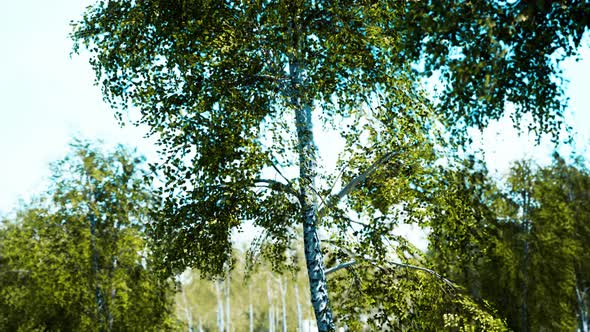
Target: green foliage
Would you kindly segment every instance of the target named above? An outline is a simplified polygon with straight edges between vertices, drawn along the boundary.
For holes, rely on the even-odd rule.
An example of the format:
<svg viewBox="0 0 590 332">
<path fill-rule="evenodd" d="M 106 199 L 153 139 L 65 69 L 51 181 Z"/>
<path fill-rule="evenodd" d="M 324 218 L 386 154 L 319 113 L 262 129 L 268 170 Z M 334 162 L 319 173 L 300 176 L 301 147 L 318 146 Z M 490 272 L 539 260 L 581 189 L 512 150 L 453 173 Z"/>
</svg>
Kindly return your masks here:
<svg viewBox="0 0 590 332">
<path fill-rule="evenodd" d="M 584 299 L 579 303 L 575 293 L 587 286 L 588 273 L 585 254 L 590 250 L 586 235 L 589 217 L 586 199 L 589 191 L 590 175 L 582 162 L 570 166 L 556 154 L 553 165 L 543 168 L 536 168 L 529 162 L 516 162 L 508 177 L 506 193 L 502 193 L 489 179 L 484 168 L 478 168 L 471 164 L 451 175 L 449 183 L 456 191 L 450 191 L 446 213 L 432 223 L 430 254 L 436 270 L 440 271 L 459 284 L 464 285 L 473 299 L 487 299 L 501 317 L 506 317 L 508 326 L 517 331 L 557 330 L 561 331 L 572 330 L 579 326 L 588 309 Z"/>
<path fill-rule="evenodd" d="M 481 1 L 469 2 L 455 0 L 451 1 L 407 1 L 403 12 L 392 25 L 405 30 L 401 32 L 404 52 L 400 54 L 401 58 L 422 61 L 421 73 L 429 77 L 434 71 L 440 75 L 443 86 L 439 108 L 460 130 L 473 125 L 484 128 L 490 120 L 500 118 L 504 113 L 506 102 L 511 103 L 517 110 L 510 116 L 518 122 L 524 114 L 530 114 L 535 121 L 528 126 L 537 133 L 552 132 L 555 136 L 563 126 L 563 115 L 566 100 L 559 62 L 565 58 L 576 54 L 584 33 L 589 28 L 590 6 L 586 1 Z"/>
<path fill-rule="evenodd" d="M 370 331 L 374 330 L 387 331 L 507 331 L 505 324 L 486 303 L 479 303 L 471 299 L 462 289 L 430 271 L 420 270 L 410 265 L 381 263 L 377 265 L 373 263 L 361 263 L 331 278 L 331 289 L 339 295 L 333 301 L 340 326 L 345 326 L 352 331 Z"/>
<path fill-rule="evenodd" d="M 143 223 L 148 222 L 147 212 L 152 200 L 149 188 L 142 179 L 141 160 L 121 147 L 111 153 L 102 152 L 89 144 L 77 141 L 72 146 L 72 153 L 52 166 L 53 173 L 50 190 L 37 201 L 22 207 L 14 220 L 6 220 L 0 232 L 0 255 L 2 259 L 0 267 L 0 307 L 2 311 L 0 329 L 13 331 L 48 330 L 86 330 L 153 330 L 172 329 L 174 320 L 170 313 L 172 289 L 169 283 L 158 279 L 152 269 L 152 260 L 143 237 Z"/>
</svg>

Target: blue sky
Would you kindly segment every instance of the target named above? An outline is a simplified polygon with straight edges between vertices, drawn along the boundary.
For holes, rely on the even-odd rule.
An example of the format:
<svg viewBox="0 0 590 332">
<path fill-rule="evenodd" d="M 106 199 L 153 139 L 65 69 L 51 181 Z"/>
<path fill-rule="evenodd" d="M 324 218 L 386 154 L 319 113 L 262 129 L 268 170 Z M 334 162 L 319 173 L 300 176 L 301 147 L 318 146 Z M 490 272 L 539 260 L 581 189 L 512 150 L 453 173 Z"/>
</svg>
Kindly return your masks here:
<svg viewBox="0 0 590 332">
<path fill-rule="evenodd" d="M 48 164 L 63 157 L 68 150 L 68 144 L 74 136 L 84 138 L 104 140 L 109 146 L 121 143 L 139 147 L 141 152 L 149 155 L 153 153 L 150 141 L 142 138 L 145 131 L 129 125 L 119 129 L 112 113 L 102 100 L 100 89 L 93 85 L 94 75 L 87 62 L 87 57 L 74 55 L 70 57 L 72 43 L 68 37 L 70 20 L 79 18 L 85 7 L 93 1 L 86 0 L 58 0 L 54 1 L 20 0 L 16 1 L 1 1 L 0 7 L 0 126 L 0 212 L 6 212 L 16 206 L 19 198 L 29 199 L 30 195 L 45 189 L 45 178 L 49 175 Z"/>
<path fill-rule="evenodd" d="M 49 174 L 48 164 L 63 157 L 68 150 L 67 143 L 74 137 L 104 140 L 109 145 L 121 143 L 136 147 L 150 158 L 155 157 L 152 140 L 142 138 L 146 130 L 129 125 L 119 129 L 112 113 L 102 101 L 99 88 L 93 85 L 94 76 L 84 56 L 74 56 L 70 58 L 71 42 L 68 37 L 70 20 L 78 18 L 90 0 L 63 0 L 47 1 L 20 0 L 16 1 L 3 1 L 0 5 L 0 124 L 0 213 L 9 211 L 16 206 L 19 198 L 28 199 L 31 195 L 44 189 L 46 178 Z M 578 133 L 576 150 L 590 158 L 587 149 L 590 137 L 590 48 L 585 48 L 582 52 L 583 61 L 576 63 L 570 61 L 565 65 L 566 77 L 570 79 L 569 92 L 571 103 L 568 119 Z M 549 160 L 547 146 L 533 147 L 532 140 L 518 137 L 506 121 L 491 125 L 482 136 L 482 144 L 487 151 L 486 156 L 491 169 L 499 173 L 503 172 L 511 160 L 525 156 L 543 161 Z"/>
</svg>

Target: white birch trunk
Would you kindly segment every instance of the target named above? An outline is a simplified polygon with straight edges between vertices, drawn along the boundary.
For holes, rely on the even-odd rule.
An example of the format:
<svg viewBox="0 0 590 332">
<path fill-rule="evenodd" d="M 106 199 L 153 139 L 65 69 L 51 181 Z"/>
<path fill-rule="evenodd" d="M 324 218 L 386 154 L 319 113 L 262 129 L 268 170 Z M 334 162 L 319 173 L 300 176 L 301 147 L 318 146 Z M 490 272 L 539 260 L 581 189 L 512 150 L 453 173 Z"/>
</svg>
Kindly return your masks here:
<svg viewBox="0 0 590 332">
<path fill-rule="evenodd" d="M 274 323 L 273 326 L 277 329 L 278 329 L 279 323 L 279 317 L 280 313 L 278 308 L 277 306 L 273 306 L 274 319 Z"/>
<path fill-rule="evenodd" d="M 216 281 L 214 282 L 215 286 L 217 299 L 217 323 L 219 332 L 224 332 L 225 328 L 224 323 L 224 311 L 222 291 L 220 286 L 220 282 Z"/>
<path fill-rule="evenodd" d="M 251 293 L 251 285 L 249 285 L 248 288 L 249 307 L 249 332 L 253 332 L 254 330 L 253 313 L 253 309 Z"/>
<path fill-rule="evenodd" d="M 578 302 L 579 318 L 579 331 L 582 332 L 589 332 L 589 328 L 588 309 L 587 305 L 585 301 L 586 291 L 580 291 L 579 287 L 576 284 L 575 292 L 576 290 L 576 297 Z"/>
<path fill-rule="evenodd" d="M 297 330 L 298 332 L 302 332 L 303 327 L 302 324 L 302 317 L 301 306 L 299 298 L 299 292 L 297 283 L 296 282 L 294 286 L 295 294 L 296 305 L 297 315 Z"/>
<path fill-rule="evenodd" d="M 253 306 L 251 302 L 249 304 L 249 331 L 252 332 L 254 331 L 253 312 Z"/>
<path fill-rule="evenodd" d="M 287 332 L 287 321 L 286 302 L 286 297 L 287 285 L 282 283 L 284 282 L 283 281 L 281 277 L 280 279 L 279 277 L 278 282 L 281 297 L 282 313 L 282 332 Z"/>
<path fill-rule="evenodd" d="M 182 291 L 183 305 L 188 325 L 188 332 L 194 332 L 193 322 L 192 315 L 192 311 L 187 299 L 186 294 L 186 292 L 184 286 L 182 286 Z"/>
<path fill-rule="evenodd" d="M 317 323 L 319 332 L 333 331 L 335 327 L 329 302 L 326 277 L 324 271 L 324 265 L 317 225 L 319 221 L 318 216 L 317 199 L 315 195 L 315 186 L 317 174 L 317 149 L 313 135 L 311 103 L 302 97 L 301 90 L 303 89 L 302 70 L 298 59 L 291 57 L 289 67 L 292 89 L 292 103 L 295 108 L 295 117 L 298 141 L 297 152 L 299 156 L 301 207 L 304 238 L 304 249 L 310 289 L 311 300 Z"/>
<path fill-rule="evenodd" d="M 228 271 L 227 276 L 225 282 L 225 292 L 226 304 L 225 302 L 226 308 L 226 330 L 227 332 L 231 332 L 231 316 L 230 295 L 230 276 Z"/>
<path fill-rule="evenodd" d="M 274 314 L 273 310 L 272 293 L 270 282 L 270 281 L 271 280 L 267 281 L 267 287 L 268 307 L 268 316 L 269 332 L 274 332 Z"/>
</svg>

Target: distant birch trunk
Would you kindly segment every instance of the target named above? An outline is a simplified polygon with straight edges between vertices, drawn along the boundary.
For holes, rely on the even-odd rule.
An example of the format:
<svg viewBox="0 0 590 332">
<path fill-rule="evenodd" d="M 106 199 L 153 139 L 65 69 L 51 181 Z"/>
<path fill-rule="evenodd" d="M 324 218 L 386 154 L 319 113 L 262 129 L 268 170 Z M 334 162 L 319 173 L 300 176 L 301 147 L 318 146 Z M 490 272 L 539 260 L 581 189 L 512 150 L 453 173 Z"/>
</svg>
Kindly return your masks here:
<svg viewBox="0 0 590 332">
<path fill-rule="evenodd" d="M 279 310 L 277 306 L 273 305 L 273 309 L 274 317 L 273 315 L 274 319 L 273 326 L 278 329 L 279 320 L 279 316 L 280 314 Z"/>
<path fill-rule="evenodd" d="M 97 219 L 91 207 L 89 207 L 88 215 L 91 238 L 91 245 L 92 257 L 91 264 L 92 275 L 94 279 L 94 284 L 95 288 L 94 291 L 96 307 L 96 320 L 99 324 L 99 328 L 103 328 L 101 323 L 103 319 L 104 303 L 102 296 L 102 292 L 99 279 L 99 258 L 96 237 L 97 239 Z M 87 176 L 87 182 L 91 187 L 91 191 L 89 201 L 92 205 L 95 201 L 95 195 L 92 183 L 91 184 L 90 176 Z"/>
<path fill-rule="evenodd" d="M 530 258 L 530 248 L 529 237 L 531 228 L 531 224 L 529 219 L 530 197 L 529 193 L 523 190 L 522 195 L 523 204 L 522 209 L 523 221 L 523 225 L 525 233 L 524 248 L 524 262 L 522 268 L 523 279 L 522 282 L 522 292 L 521 317 L 521 330 L 524 332 L 528 332 L 529 328 L 528 311 L 528 296 L 529 275 L 528 277 Z"/>
<path fill-rule="evenodd" d="M 182 290 L 183 305 L 188 325 L 188 330 L 189 332 L 193 332 L 194 330 L 192 316 L 192 311 L 187 299 L 186 295 L 186 291 L 183 285 Z"/>
<path fill-rule="evenodd" d="M 253 316 L 253 309 L 251 293 L 251 285 L 249 285 L 248 288 L 249 309 L 249 332 L 253 332 L 254 331 Z"/>
<path fill-rule="evenodd" d="M 582 292 L 577 284 L 575 288 L 576 293 L 576 297 L 578 302 L 579 318 L 579 332 L 589 332 L 589 326 L 588 309 L 587 305 L 585 301 L 586 294 L 586 290 L 582 290 Z"/>
<path fill-rule="evenodd" d="M 297 330 L 298 332 L 302 332 L 303 327 L 302 324 L 302 317 L 301 306 L 299 298 L 299 292 L 297 283 L 295 282 L 294 286 L 295 294 L 296 305 L 297 313 Z"/>
<path fill-rule="evenodd" d="M 269 332 L 274 332 L 274 314 L 273 310 L 272 293 L 270 282 L 270 281 L 271 280 L 267 281 L 267 287 L 268 307 L 268 314 Z"/>
<path fill-rule="evenodd" d="M 113 275 L 117 266 L 117 259 L 114 255 L 111 260 L 111 266 L 108 273 L 109 283 L 112 287 L 110 294 L 110 300 L 108 303 L 106 313 L 107 311 L 108 331 L 113 331 L 114 318 L 111 311 L 111 306 L 115 301 L 117 290 L 112 281 L 113 279 Z M 114 226 L 115 229 L 118 229 L 117 223 L 115 223 Z"/>
<path fill-rule="evenodd" d="M 283 282 L 282 278 L 279 278 L 278 281 L 279 289 L 281 297 L 282 313 L 282 332 L 287 332 L 287 321 L 286 302 L 286 297 L 287 285 L 282 283 Z"/>
<path fill-rule="evenodd" d="M 214 282 L 215 286 L 217 299 L 217 323 L 219 332 L 224 332 L 225 328 L 224 327 L 224 316 L 223 299 L 221 291 L 220 282 L 218 281 Z"/>
<path fill-rule="evenodd" d="M 254 331 L 253 316 L 253 306 L 251 302 L 250 301 L 249 308 L 249 331 L 252 332 Z"/>
<path fill-rule="evenodd" d="M 227 274 L 225 281 L 225 294 L 226 304 L 225 302 L 226 308 L 226 330 L 227 332 L 231 332 L 231 316 L 230 295 L 230 275 L 228 271 Z"/>
</svg>

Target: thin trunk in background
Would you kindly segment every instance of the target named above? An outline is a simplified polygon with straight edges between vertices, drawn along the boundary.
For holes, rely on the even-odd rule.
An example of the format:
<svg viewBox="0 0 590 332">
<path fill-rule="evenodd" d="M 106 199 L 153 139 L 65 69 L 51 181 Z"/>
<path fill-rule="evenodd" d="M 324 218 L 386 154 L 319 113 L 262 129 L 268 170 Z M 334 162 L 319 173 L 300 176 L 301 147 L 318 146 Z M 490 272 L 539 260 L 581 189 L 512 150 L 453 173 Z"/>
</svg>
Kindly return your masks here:
<svg viewBox="0 0 590 332">
<path fill-rule="evenodd" d="M 95 202 L 95 195 L 90 176 L 86 176 L 86 180 L 90 188 L 89 197 L 90 206 L 88 206 L 88 216 L 91 236 L 91 240 L 92 262 L 91 260 L 92 271 L 95 281 L 95 290 L 96 314 L 96 321 L 101 329 L 102 325 L 104 310 L 104 301 L 100 285 L 99 274 L 99 260 L 97 244 L 97 217 L 91 209 Z"/>
<path fill-rule="evenodd" d="M 296 303 L 297 317 L 297 331 L 300 332 L 301 332 L 303 327 L 302 324 L 302 317 L 301 306 L 299 298 L 299 292 L 297 282 L 295 282 L 294 286 Z"/>
<path fill-rule="evenodd" d="M 194 331 L 192 315 L 192 311 L 188 302 L 186 295 L 185 287 L 183 285 L 182 288 L 182 296 L 184 304 L 183 306 L 184 308 L 185 314 L 188 324 L 188 330 L 189 332 L 193 332 Z"/>
<path fill-rule="evenodd" d="M 253 332 L 254 331 L 253 312 L 253 308 L 251 294 L 251 285 L 249 285 L 248 289 L 249 307 L 249 332 Z"/>
<path fill-rule="evenodd" d="M 579 330 L 581 332 L 589 332 L 589 324 L 588 309 L 586 301 L 585 301 L 587 289 L 585 290 L 580 290 L 580 288 L 577 284 L 575 288 L 577 301 L 578 302 Z"/>
<path fill-rule="evenodd" d="M 230 325 L 231 320 L 231 316 L 230 295 L 230 275 L 229 270 L 226 275 L 225 284 L 225 294 L 226 304 L 225 302 L 226 308 L 226 320 L 225 318 L 226 324 L 226 330 L 227 332 L 231 332 L 231 323 Z"/>
<path fill-rule="evenodd" d="M 280 319 L 280 313 L 278 307 L 278 305 L 273 305 L 274 321 L 274 325 L 277 330 L 278 328 L 278 327 Z"/>
<path fill-rule="evenodd" d="M 529 258 L 530 254 L 529 241 L 530 230 L 531 226 L 528 214 L 529 213 L 530 195 L 526 190 L 522 190 L 522 201 L 523 199 L 522 213 L 524 233 L 524 261 L 522 269 L 523 278 L 522 283 L 522 289 L 523 295 L 521 309 L 521 327 L 523 332 L 528 332 L 528 285 L 529 281 L 528 278 Z"/>
<path fill-rule="evenodd" d="M 216 292 L 217 302 L 217 323 L 219 332 L 224 332 L 225 329 L 224 324 L 224 311 L 222 291 L 221 288 L 220 283 L 217 279 L 214 283 Z"/>
<path fill-rule="evenodd" d="M 282 313 L 282 332 L 287 332 L 287 322 L 286 303 L 286 295 L 287 287 L 286 282 L 284 283 L 281 276 L 278 280 L 279 289 L 281 297 Z"/>
<path fill-rule="evenodd" d="M 270 283 L 270 280 L 267 280 L 267 288 L 268 308 L 268 324 L 269 332 L 274 332 L 274 314 L 273 310 L 274 306 L 273 307 L 272 291 Z"/>
</svg>

